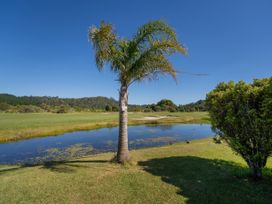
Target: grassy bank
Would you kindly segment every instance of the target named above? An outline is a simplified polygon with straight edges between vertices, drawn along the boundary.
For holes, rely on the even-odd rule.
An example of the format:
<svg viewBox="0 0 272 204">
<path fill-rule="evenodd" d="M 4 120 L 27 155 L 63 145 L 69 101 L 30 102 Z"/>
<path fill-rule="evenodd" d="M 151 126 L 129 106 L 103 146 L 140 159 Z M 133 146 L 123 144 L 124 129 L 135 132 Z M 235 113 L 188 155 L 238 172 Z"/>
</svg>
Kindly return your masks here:
<svg viewBox="0 0 272 204">
<path fill-rule="evenodd" d="M 265 169 L 265 179 L 255 184 L 248 176 L 248 170 L 241 158 L 233 154 L 231 150 L 223 144 L 218 145 L 213 143 L 210 137 L 209 139 L 196 140 L 189 143 L 180 143 L 164 147 L 136 150 L 131 152 L 134 160 L 133 164 L 124 166 L 113 164 L 108 161 L 114 156 L 109 153 L 71 161 L 52 163 L 47 163 L 43 165 L 31 167 L 17 166 L 0 166 L 0 203 L 120 203 L 267 203 L 271 202 L 272 186 L 272 173 L 271 169 Z M 270 158 L 267 166 L 272 169 L 272 162 Z"/>
<path fill-rule="evenodd" d="M 70 113 L 64 114 L 42 113 L 37 113 L 33 114 L 29 113 L 24 114 L 22 113 L 0 113 L 0 142 L 10 141 L 43 136 L 61 134 L 67 132 L 75 131 L 80 130 L 87 130 L 99 128 L 103 127 L 107 127 L 116 126 L 118 123 L 118 113 Z M 154 124 L 169 123 L 207 123 L 209 119 L 208 113 L 204 112 L 180 113 L 158 112 L 160 113 L 129 113 L 129 125 L 145 124 L 156 123 Z M 168 118 L 164 118 L 156 120 L 146 120 L 143 118 L 148 116 L 168 116 Z"/>
</svg>

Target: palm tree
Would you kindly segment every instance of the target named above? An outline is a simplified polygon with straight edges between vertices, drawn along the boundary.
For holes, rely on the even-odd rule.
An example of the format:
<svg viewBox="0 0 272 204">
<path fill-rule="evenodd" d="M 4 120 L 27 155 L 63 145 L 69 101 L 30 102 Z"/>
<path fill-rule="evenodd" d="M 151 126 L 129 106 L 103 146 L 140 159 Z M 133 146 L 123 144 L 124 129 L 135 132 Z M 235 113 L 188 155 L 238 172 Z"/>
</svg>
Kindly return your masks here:
<svg viewBox="0 0 272 204">
<path fill-rule="evenodd" d="M 124 39 L 117 36 L 111 24 L 102 21 L 99 27 L 92 26 L 89 30 L 89 39 L 92 43 L 95 51 L 96 64 L 100 72 L 106 64 L 110 65 L 110 69 L 117 74 L 117 78 L 120 83 L 119 98 L 119 134 L 118 143 L 117 162 L 122 163 L 130 159 L 128 147 L 128 116 L 127 112 L 128 106 L 128 89 L 131 84 L 137 81 L 141 81 L 146 79 L 150 80 L 157 79 L 160 74 L 169 74 L 176 80 L 176 71 L 170 62 L 167 57 L 168 56 L 177 52 L 184 54 L 186 54 L 186 49 L 178 42 L 175 31 L 167 24 L 164 21 L 158 20 L 149 22 L 140 27 L 132 39 Z"/>
</svg>

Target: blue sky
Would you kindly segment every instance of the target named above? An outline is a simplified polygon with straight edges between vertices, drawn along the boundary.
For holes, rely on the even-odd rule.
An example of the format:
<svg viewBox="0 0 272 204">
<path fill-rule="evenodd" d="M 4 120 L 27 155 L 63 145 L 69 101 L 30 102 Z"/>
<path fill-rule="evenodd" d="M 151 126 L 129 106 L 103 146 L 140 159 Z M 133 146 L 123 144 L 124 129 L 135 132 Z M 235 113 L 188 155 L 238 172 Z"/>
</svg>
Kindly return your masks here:
<svg viewBox="0 0 272 204">
<path fill-rule="evenodd" d="M 140 104 L 153 103 L 163 98 L 169 98 L 179 105 L 205 98 L 206 93 L 213 89 L 220 81 L 243 80 L 250 82 L 255 78 L 270 77 L 272 73 L 272 1 L 267 0 L 209 0 L 205 1 L 189 0 L 164 1 L 154 0 L 121 1 L 83 0 L 35 0 L 31 1 L 25 0 L 1 0 L 0 8 L 0 93 L 9 93 L 17 95 L 41 95 L 67 97 L 105 96 L 118 98 L 118 84 L 115 80 L 114 74 L 107 70 L 98 73 L 95 64 L 93 51 L 87 37 L 88 27 L 94 24 L 98 25 L 102 19 L 113 23 L 120 37 L 121 36 L 131 37 L 139 26 L 150 20 L 163 19 L 169 23 L 176 31 L 180 40 L 188 49 L 189 53 L 187 57 L 177 55 L 170 58 L 179 72 L 177 85 L 170 77 L 163 77 L 157 81 L 134 84 L 129 90 L 129 102 Z M 209 74 L 206 76 L 196 76 L 183 73 L 185 72 Z"/>
</svg>

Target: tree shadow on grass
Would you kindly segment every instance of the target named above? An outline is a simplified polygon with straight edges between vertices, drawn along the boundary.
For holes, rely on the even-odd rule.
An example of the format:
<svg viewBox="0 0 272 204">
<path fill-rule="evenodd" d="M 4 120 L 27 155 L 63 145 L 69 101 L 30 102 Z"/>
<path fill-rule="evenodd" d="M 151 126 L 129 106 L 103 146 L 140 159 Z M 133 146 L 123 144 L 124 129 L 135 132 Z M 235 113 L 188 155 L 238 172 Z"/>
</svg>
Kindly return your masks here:
<svg viewBox="0 0 272 204">
<path fill-rule="evenodd" d="M 14 166 L 6 168 L 0 169 L 0 175 L 2 175 L 6 173 L 16 171 L 21 169 L 39 166 L 43 169 L 46 169 L 54 172 L 63 173 L 71 173 L 75 172 L 77 168 L 87 168 L 91 167 L 83 164 L 98 163 L 106 163 L 111 161 L 105 160 L 69 160 L 67 161 L 52 161 L 46 162 L 39 164 L 25 164 L 17 166 L 14 167 Z"/>
<path fill-rule="evenodd" d="M 155 159 L 139 162 L 139 166 L 143 166 L 144 170 L 154 175 L 161 177 L 162 181 L 174 185 L 179 189 L 177 193 L 187 198 L 188 198 L 187 203 L 272 203 L 272 187 L 271 169 L 265 169 L 265 177 L 262 181 L 255 182 L 249 178 L 249 172 L 248 168 L 240 166 L 239 164 L 222 160 L 213 160 L 189 156 L 185 157 L 172 157 Z"/>
<path fill-rule="evenodd" d="M 22 168 L 22 166 L 14 166 L 16 167 L 12 167 L 4 168 L 0 169 L 0 175 L 2 175 L 6 173 L 16 171 Z"/>
<path fill-rule="evenodd" d="M 90 166 L 87 166 L 83 164 L 98 163 L 105 163 L 110 161 L 104 160 L 85 160 L 79 161 L 81 160 L 76 160 L 74 161 L 52 161 L 43 163 L 42 166 L 43 169 L 47 169 L 51 171 L 62 173 L 71 173 L 75 172 L 78 168 L 90 168 Z"/>
</svg>

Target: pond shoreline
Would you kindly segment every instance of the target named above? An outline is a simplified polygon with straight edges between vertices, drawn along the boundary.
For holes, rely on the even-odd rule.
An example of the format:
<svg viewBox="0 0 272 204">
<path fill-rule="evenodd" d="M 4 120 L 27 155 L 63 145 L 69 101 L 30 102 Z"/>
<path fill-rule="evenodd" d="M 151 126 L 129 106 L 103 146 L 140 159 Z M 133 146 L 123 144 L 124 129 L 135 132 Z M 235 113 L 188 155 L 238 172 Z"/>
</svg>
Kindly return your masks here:
<svg viewBox="0 0 272 204">
<path fill-rule="evenodd" d="M 97 151 L 91 154 L 78 156 L 76 157 L 69 157 L 58 160 L 54 160 L 44 161 L 36 163 L 19 163 L 21 162 L 15 163 L 0 163 L 0 167 L 3 166 L 13 166 L 22 165 L 26 167 L 29 166 L 29 167 L 33 166 L 37 166 L 42 165 L 49 163 L 55 163 L 68 161 L 73 160 L 83 160 L 89 158 L 94 158 L 109 154 L 116 155 L 116 151 L 112 150 L 109 151 L 105 150 L 104 151 L 100 150 L 102 151 Z M 140 150 L 146 151 L 154 149 L 163 148 L 167 148 L 176 145 L 186 144 L 190 145 L 190 143 L 192 143 L 204 140 L 208 140 L 210 139 L 212 141 L 213 136 L 207 136 L 209 137 L 194 139 L 187 141 L 178 141 L 171 143 L 165 144 L 158 146 L 142 147 L 134 148 L 130 148 L 129 151 L 131 152 L 138 151 L 142 151 Z"/>
<path fill-rule="evenodd" d="M 96 130 L 86 131 L 80 131 L 62 134 L 57 136 L 51 136 L 18 141 L 0 144 L 0 163 L 4 164 L 8 163 L 13 164 L 19 163 L 23 164 L 27 163 L 38 163 L 57 160 L 66 160 L 70 158 L 79 157 L 86 155 L 98 154 L 102 152 L 116 152 L 118 144 L 118 127 L 113 127 L 109 128 L 101 128 Z M 130 126 L 128 127 L 129 135 L 129 149 L 138 149 L 158 146 L 171 145 L 178 142 L 185 141 L 188 143 L 192 140 L 209 137 L 214 135 L 209 124 L 205 124 L 145 124 L 147 125 Z"/>
<path fill-rule="evenodd" d="M 62 126 L 46 127 L 21 129 L 17 130 L 12 130 L 0 132 L 0 144 L 30 139 L 35 138 L 51 136 L 55 136 L 63 134 L 68 133 L 79 131 L 83 131 L 94 130 L 102 128 L 109 128 L 118 126 L 118 120 L 108 121 L 106 122 L 98 120 L 97 122 Z M 188 118 L 184 117 L 169 116 L 161 118 L 161 115 L 160 118 L 151 120 L 150 119 L 146 120 L 135 118 L 130 119 L 128 126 L 143 125 L 153 125 L 174 124 L 210 124 L 209 118 L 205 117 L 192 117 Z"/>
</svg>

